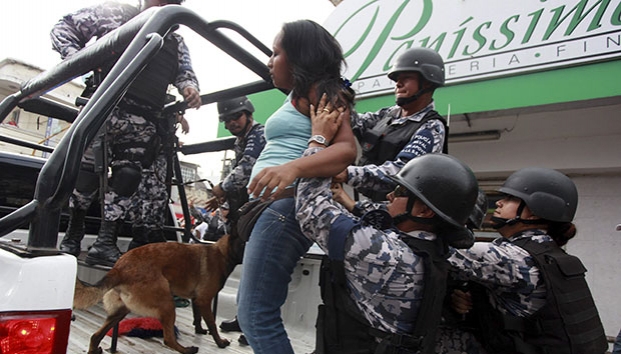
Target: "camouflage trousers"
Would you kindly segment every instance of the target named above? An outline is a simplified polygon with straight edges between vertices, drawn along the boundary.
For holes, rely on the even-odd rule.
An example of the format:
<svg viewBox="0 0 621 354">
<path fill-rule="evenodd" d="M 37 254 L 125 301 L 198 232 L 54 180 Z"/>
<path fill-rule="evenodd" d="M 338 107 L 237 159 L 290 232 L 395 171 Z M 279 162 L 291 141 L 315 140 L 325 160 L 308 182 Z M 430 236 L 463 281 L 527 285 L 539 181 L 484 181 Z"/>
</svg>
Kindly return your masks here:
<svg viewBox="0 0 621 354">
<path fill-rule="evenodd" d="M 139 227 L 143 226 L 149 229 L 161 229 L 165 222 L 165 215 L 167 208 L 169 197 L 165 180 L 166 176 L 167 162 L 164 154 L 159 154 L 152 165 L 147 169 L 143 169 L 141 182 L 136 192 L 131 198 L 130 207 L 128 211 L 127 220 L 132 222 L 135 227 Z"/>
<path fill-rule="evenodd" d="M 129 113 L 120 108 L 116 107 L 106 121 L 105 134 L 96 139 L 104 139 L 108 157 L 108 167 L 119 167 L 129 165 L 135 165 L 142 170 L 143 168 L 140 156 L 144 156 L 148 152 L 146 146 L 154 137 L 156 133 L 156 127 L 153 123 L 141 116 Z M 115 221 L 125 219 L 132 204 L 131 197 L 121 196 L 108 187 L 104 199 L 104 214 L 103 219 L 107 221 Z M 70 207 L 84 210 L 88 208 L 97 195 L 98 191 L 88 194 L 74 190 L 69 202 Z M 87 163 L 92 162 L 92 151 L 92 143 L 85 152 L 82 161 Z M 120 145 L 125 151 L 124 155 L 119 156 L 114 153 Z M 122 157 L 123 156 L 134 156 L 133 161 Z M 136 146 L 132 147 L 133 142 Z"/>
<path fill-rule="evenodd" d="M 435 354 L 487 354 L 487 352 L 473 334 L 467 331 L 458 328 L 450 327 L 442 327 L 441 325 L 436 333 L 436 341 Z"/>
</svg>

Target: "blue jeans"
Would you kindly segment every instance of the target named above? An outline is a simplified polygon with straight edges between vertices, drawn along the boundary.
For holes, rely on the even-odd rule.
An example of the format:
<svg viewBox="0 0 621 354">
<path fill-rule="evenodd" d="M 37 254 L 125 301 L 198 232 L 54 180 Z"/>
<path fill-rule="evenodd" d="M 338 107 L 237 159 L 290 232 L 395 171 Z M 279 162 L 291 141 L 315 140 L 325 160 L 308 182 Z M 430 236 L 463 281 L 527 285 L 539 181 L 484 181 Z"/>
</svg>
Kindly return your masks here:
<svg viewBox="0 0 621 354">
<path fill-rule="evenodd" d="M 620 330 L 617 336 L 613 346 L 612 354 L 621 354 L 621 330 Z"/>
<path fill-rule="evenodd" d="M 283 324 L 280 310 L 286 299 L 291 276 L 299 260 L 310 248 L 312 241 L 304 236 L 295 217 L 295 208 L 294 197 L 276 200 L 262 213 L 254 227 L 244 252 L 243 269 L 238 292 L 238 318 L 240 326 L 255 354 L 285 354 L 294 353 Z"/>
</svg>

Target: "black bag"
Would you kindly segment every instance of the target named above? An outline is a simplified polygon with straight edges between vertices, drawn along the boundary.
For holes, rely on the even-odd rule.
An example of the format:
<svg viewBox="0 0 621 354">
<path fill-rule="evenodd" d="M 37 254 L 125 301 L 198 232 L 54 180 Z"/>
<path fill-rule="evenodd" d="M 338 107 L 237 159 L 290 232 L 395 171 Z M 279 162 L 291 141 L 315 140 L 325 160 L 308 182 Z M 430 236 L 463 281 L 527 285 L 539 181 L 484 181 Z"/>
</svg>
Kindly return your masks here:
<svg viewBox="0 0 621 354">
<path fill-rule="evenodd" d="M 237 230 L 241 240 L 248 241 L 254 226 L 258 219 L 262 213 L 273 201 L 273 200 L 262 201 L 261 199 L 255 199 L 247 202 L 238 209 L 238 213 Z"/>
</svg>

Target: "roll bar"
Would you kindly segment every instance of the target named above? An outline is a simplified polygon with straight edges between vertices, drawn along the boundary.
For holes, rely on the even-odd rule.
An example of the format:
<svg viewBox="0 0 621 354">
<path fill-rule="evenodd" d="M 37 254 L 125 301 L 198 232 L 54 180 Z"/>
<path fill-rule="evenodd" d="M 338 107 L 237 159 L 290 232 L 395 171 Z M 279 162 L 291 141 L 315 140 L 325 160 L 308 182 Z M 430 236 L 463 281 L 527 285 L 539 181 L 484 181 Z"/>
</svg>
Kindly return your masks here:
<svg viewBox="0 0 621 354">
<path fill-rule="evenodd" d="M 0 220 L 0 237 L 6 235 L 24 223 L 30 221 L 30 228 L 27 250 L 40 253 L 57 252 L 56 248 L 61 212 L 75 186 L 83 151 L 91 142 L 127 89 L 143 69 L 161 48 L 166 34 L 180 25 L 185 25 L 256 74 L 260 81 L 201 96 L 202 105 L 225 99 L 258 92 L 273 88 L 269 74 L 269 70 L 265 64 L 222 33 L 221 29 L 233 30 L 267 56 L 271 56 L 271 50 L 240 26 L 228 21 L 207 22 L 187 8 L 172 5 L 148 9 L 117 29 L 48 70 L 23 84 L 20 91 L 5 98 L 0 104 L 0 122 L 17 106 L 44 109 L 53 108 L 63 117 L 69 119 L 73 113 L 77 114 L 75 121 L 61 140 L 41 170 L 37 183 L 33 200 Z M 42 99 L 41 95 L 88 72 L 117 57 L 116 63 L 81 111 L 55 105 Z M 186 105 L 180 102 L 166 108 L 173 111 L 184 110 Z M 189 153 L 198 153 L 209 147 L 195 146 L 187 149 Z M 184 204 L 184 215 L 189 221 L 189 211 Z M 186 226 L 186 237 L 189 232 L 189 225 Z"/>
</svg>

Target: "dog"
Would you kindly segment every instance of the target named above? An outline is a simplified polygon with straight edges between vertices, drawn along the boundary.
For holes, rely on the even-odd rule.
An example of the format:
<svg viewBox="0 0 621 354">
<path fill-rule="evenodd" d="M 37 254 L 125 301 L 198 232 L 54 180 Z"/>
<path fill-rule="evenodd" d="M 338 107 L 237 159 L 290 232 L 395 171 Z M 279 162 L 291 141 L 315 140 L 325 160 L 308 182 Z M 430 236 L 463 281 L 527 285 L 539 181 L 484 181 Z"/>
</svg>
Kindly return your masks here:
<svg viewBox="0 0 621 354">
<path fill-rule="evenodd" d="M 103 300 L 104 307 L 108 315 L 102 327 L 91 336 L 88 354 L 101 354 L 102 350 L 99 345 L 105 334 L 131 312 L 137 314 L 156 318 L 161 322 L 163 329 L 164 344 L 182 354 L 193 354 L 198 352 L 198 347 L 185 347 L 179 344 L 174 333 L 175 307 L 173 296 L 191 299 L 198 308 L 216 344 L 223 349 L 231 343 L 219 335 L 211 305 L 214 298 L 223 287 L 234 267 L 242 262 L 244 242 L 233 232 L 222 237 L 215 244 L 187 244 L 174 242 L 156 243 L 148 244 L 134 249 L 122 255 L 111 270 L 95 285 L 88 285 L 77 279 L 74 300 L 74 309 L 85 309 Z"/>
</svg>

